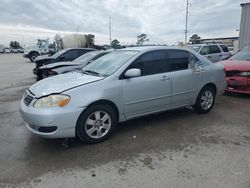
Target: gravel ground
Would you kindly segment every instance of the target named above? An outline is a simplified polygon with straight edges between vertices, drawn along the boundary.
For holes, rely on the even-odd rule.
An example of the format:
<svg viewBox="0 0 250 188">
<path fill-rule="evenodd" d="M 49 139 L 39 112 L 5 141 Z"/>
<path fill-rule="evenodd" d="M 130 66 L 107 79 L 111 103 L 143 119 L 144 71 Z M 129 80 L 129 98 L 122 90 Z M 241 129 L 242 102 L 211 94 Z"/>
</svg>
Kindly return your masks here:
<svg viewBox="0 0 250 188">
<path fill-rule="evenodd" d="M 207 115 L 198 115 L 190 109 L 182 109 L 153 115 L 120 124 L 110 139 L 103 143 L 92 145 L 85 145 L 74 139 L 69 149 L 63 145 L 61 140 L 44 139 L 33 135 L 27 130 L 19 113 L 19 104 L 24 90 L 36 81 L 32 71 L 34 64 L 26 60 L 19 54 L 10 54 L 6 55 L 0 54 L 0 177 L 0 187 L 108 187 L 192 187 L 249 188 L 250 184 L 250 96 L 244 95 L 230 95 L 218 96 L 214 109 Z"/>
</svg>

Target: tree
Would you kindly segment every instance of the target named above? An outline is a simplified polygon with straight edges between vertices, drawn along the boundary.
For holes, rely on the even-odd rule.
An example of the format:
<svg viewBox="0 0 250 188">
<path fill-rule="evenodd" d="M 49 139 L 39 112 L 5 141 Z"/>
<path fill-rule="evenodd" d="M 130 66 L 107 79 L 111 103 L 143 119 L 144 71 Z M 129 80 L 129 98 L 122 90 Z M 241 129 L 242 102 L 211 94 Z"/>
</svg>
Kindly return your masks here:
<svg viewBox="0 0 250 188">
<path fill-rule="evenodd" d="M 116 39 L 114 39 L 111 43 L 111 48 L 118 49 L 116 48 L 121 48 L 120 42 Z"/>
<path fill-rule="evenodd" d="M 146 41 L 149 41 L 149 39 L 147 39 L 147 35 L 143 33 L 137 36 L 137 43 L 135 44 L 140 45 L 144 45 L 142 44 Z"/>
<path fill-rule="evenodd" d="M 11 41 L 10 44 L 10 48 L 17 49 L 22 47 L 20 45 L 19 42 L 15 41 Z"/>
<path fill-rule="evenodd" d="M 201 42 L 201 37 L 196 34 L 195 34 L 191 36 L 189 40 L 189 42 L 191 42 L 193 44 L 200 44 Z"/>
<path fill-rule="evenodd" d="M 86 43 L 87 47 L 91 48 L 94 47 L 94 41 L 95 35 L 89 34 L 87 36 L 86 34 L 87 45 Z"/>
</svg>

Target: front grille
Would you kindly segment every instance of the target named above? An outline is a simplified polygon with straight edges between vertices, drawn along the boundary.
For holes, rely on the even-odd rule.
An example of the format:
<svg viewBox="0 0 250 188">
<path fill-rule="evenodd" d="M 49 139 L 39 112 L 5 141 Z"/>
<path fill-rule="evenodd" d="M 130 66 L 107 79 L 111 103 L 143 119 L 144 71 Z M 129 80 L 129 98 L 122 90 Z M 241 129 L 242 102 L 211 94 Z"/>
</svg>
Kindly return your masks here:
<svg viewBox="0 0 250 188">
<path fill-rule="evenodd" d="M 28 94 L 27 93 L 24 99 L 24 102 L 27 107 L 32 101 L 33 99 L 33 97 Z"/>
<path fill-rule="evenodd" d="M 240 71 L 227 71 L 226 73 L 226 77 L 229 77 L 240 76 Z"/>
</svg>

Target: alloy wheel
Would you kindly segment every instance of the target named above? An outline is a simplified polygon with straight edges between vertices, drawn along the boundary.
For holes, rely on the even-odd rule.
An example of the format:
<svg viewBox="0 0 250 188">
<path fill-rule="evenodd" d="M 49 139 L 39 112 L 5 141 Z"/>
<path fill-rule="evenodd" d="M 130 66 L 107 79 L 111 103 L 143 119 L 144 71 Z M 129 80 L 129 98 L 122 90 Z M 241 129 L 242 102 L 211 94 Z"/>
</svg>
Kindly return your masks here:
<svg viewBox="0 0 250 188">
<path fill-rule="evenodd" d="M 213 95 L 213 93 L 209 90 L 208 90 L 204 92 L 201 97 L 201 107 L 205 110 L 207 110 L 212 107 L 214 98 Z"/>
<path fill-rule="evenodd" d="M 92 138 L 97 139 L 104 137 L 109 131 L 111 127 L 111 123 L 112 123 L 110 115 L 107 112 L 103 111 L 96 111 L 91 114 L 90 114 L 86 120 L 85 125 L 85 130 L 88 136 Z"/>
</svg>

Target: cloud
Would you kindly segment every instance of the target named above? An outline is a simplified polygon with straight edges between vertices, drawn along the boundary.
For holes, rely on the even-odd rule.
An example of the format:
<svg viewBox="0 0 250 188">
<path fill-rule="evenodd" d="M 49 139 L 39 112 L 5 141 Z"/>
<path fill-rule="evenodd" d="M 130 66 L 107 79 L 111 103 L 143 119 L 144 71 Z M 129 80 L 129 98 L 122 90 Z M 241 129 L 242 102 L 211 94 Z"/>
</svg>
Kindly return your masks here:
<svg viewBox="0 0 250 188">
<path fill-rule="evenodd" d="M 51 37 L 56 33 L 66 34 L 64 33 L 76 32 L 76 28 L 83 33 L 95 33 L 97 43 L 108 43 L 109 39 L 108 17 L 112 16 L 112 36 L 125 44 L 136 43 L 136 36 L 140 33 L 144 33 L 148 34 L 151 43 L 163 44 L 164 43 L 172 44 L 183 40 L 184 36 L 185 22 L 185 10 L 186 0 L 159 0 L 155 1 L 149 0 L 77 0 L 73 0 L 69 1 L 65 0 L 45 0 L 41 1 L 35 0 L 1 0 L 0 9 L 0 37 L 5 39 L 0 43 L 4 43 L 15 38 L 23 38 L 24 42 L 33 40 L 38 37 L 42 37 L 46 36 Z M 196 33 L 204 38 L 209 37 L 224 37 L 238 34 L 234 31 L 239 28 L 241 7 L 240 4 L 248 1 L 224 0 L 217 1 L 215 0 L 208 0 L 204 1 L 198 0 L 190 0 L 191 4 L 189 22 L 189 35 Z M 27 28 L 30 29 L 27 35 Z"/>
</svg>

